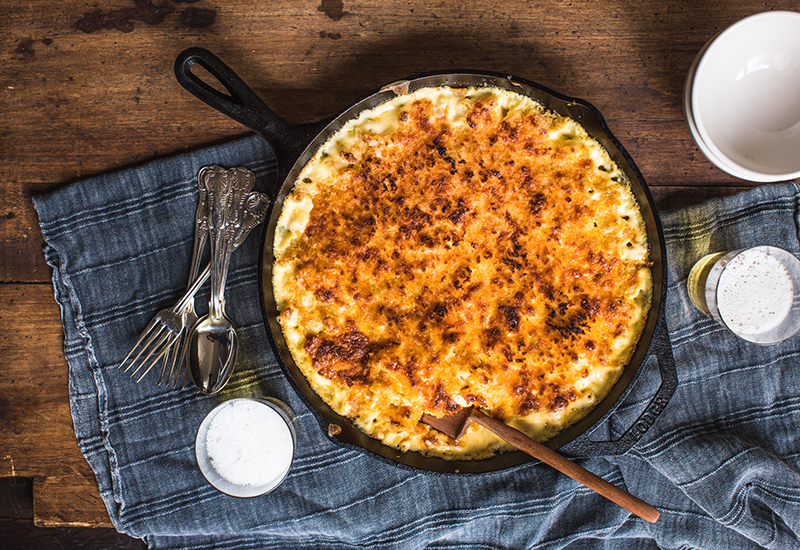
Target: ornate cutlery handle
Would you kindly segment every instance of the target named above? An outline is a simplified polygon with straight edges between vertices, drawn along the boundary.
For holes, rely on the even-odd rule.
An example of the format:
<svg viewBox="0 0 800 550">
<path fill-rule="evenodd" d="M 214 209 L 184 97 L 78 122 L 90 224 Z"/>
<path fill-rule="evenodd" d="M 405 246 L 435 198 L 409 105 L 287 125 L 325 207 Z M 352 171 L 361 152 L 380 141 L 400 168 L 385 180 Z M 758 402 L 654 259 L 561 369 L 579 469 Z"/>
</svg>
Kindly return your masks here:
<svg viewBox="0 0 800 550">
<path fill-rule="evenodd" d="M 217 319 L 222 316 L 224 309 L 224 291 L 231 254 L 236 248 L 242 244 L 252 229 L 264 220 L 269 206 L 269 198 L 262 193 L 251 191 L 255 181 L 255 173 L 245 168 L 239 167 L 226 170 L 220 166 L 212 165 L 202 169 L 198 177 L 200 185 L 200 200 L 196 217 L 196 224 L 202 224 L 201 218 L 204 213 L 211 247 L 211 265 L 205 269 L 179 303 L 185 306 L 210 274 L 211 280 L 211 295 L 209 303 L 209 316 Z"/>
<path fill-rule="evenodd" d="M 208 173 L 218 167 L 212 166 L 208 166 L 201 169 L 198 175 L 198 204 L 195 216 L 195 227 L 192 260 L 189 273 L 189 283 L 190 285 L 197 279 L 202 253 L 208 234 L 208 228 L 209 224 L 208 219 L 209 214 L 208 195 L 204 182 Z"/>
<path fill-rule="evenodd" d="M 228 233 L 227 228 L 231 215 L 229 211 L 233 179 L 230 172 L 219 167 L 213 167 L 204 177 L 204 184 L 209 198 L 209 236 L 211 252 L 211 286 L 209 306 L 209 318 L 217 320 L 222 319 L 224 315 L 224 290 L 227 274 L 227 266 L 229 258 L 229 248 L 226 243 Z"/>
<path fill-rule="evenodd" d="M 242 244 L 252 229 L 258 225 L 265 219 L 269 206 L 269 197 L 265 194 L 253 191 L 249 193 L 245 202 L 244 208 L 238 233 L 234 239 L 233 245 L 234 249 Z"/>
</svg>

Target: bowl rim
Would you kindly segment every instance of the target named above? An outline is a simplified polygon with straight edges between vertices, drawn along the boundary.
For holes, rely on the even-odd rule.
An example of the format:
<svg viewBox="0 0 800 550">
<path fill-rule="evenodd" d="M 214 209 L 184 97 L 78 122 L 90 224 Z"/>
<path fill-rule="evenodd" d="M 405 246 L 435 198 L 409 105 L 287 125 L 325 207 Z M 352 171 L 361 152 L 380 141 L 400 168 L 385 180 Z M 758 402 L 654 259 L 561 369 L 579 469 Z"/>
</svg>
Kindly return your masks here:
<svg viewBox="0 0 800 550">
<path fill-rule="evenodd" d="M 688 71 L 684 89 L 683 102 L 684 115 L 691 134 L 697 146 L 703 154 L 715 167 L 736 177 L 745 180 L 752 180 L 748 175 L 742 173 L 736 168 L 725 163 L 724 159 L 718 158 L 705 142 L 699 132 L 695 121 L 691 101 L 691 94 L 693 87 L 693 80 L 698 62 L 710 43 L 708 43 L 700 51 L 695 58 Z M 765 182 L 770 182 L 775 181 L 773 177 L 764 178 L 763 176 L 754 181 Z"/>
<path fill-rule="evenodd" d="M 758 20 L 769 19 L 796 20 L 800 27 L 800 12 L 785 10 L 773 10 L 754 14 L 737 21 L 716 35 L 701 49 L 691 67 L 687 85 L 685 105 L 687 121 L 691 115 L 690 130 L 697 131 L 696 141 L 701 150 L 705 147 L 709 152 L 704 151 L 709 160 L 723 170 L 734 176 L 757 182 L 775 182 L 784 181 L 800 177 L 800 169 L 788 172 L 776 173 L 759 171 L 743 166 L 726 155 L 713 141 L 699 113 L 698 105 L 699 101 L 699 93 L 695 84 L 698 78 L 709 63 L 708 56 L 718 45 L 721 39 Z"/>
<path fill-rule="evenodd" d="M 717 168 L 738 178 L 747 180 L 749 178 L 740 172 L 735 168 L 727 165 L 722 159 L 716 157 L 705 142 L 697 129 L 692 107 L 691 98 L 694 77 L 699 60 L 707 49 L 711 42 L 707 42 L 695 57 L 687 72 L 683 96 L 683 106 L 685 118 L 691 134 L 697 146 L 706 158 Z"/>
<path fill-rule="evenodd" d="M 194 446 L 196 462 L 200 473 L 210 485 L 220 492 L 233 497 L 244 498 L 252 498 L 267 494 L 278 488 L 291 471 L 297 451 L 297 435 L 293 419 L 293 413 L 286 404 L 274 398 L 261 396 L 254 397 L 236 397 L 222 401 L 213 407 L 205 416 L 201 422 L 196 433 Z M 292 449 L 291 458 L 285 470 L 278 476 L 266 484 L 260 485 L 239 485 L 225 478 L 215 470 L 207 453 L 205 437 L 211 424 L 216 416 L 225 408 L 243 402 L 255 403 L 261 406 L 265 406 L 273 412 L 285 423 L 292 440 Z"/>
</svg>

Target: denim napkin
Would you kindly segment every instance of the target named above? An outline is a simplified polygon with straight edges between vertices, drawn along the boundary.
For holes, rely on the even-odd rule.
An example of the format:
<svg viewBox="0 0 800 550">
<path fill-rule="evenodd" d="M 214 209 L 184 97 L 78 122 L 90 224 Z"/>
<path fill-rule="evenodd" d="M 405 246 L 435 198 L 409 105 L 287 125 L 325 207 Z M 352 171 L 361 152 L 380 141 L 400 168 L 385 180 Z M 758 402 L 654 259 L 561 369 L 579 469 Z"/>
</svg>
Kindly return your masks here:
<svg viewBox="0 0 800 550">
<path fill-rule="evenodd" d="M 568 548 L 783 549 L 800 547 L 800 336 L 775 346 L 757 346 L 736 339 L 694 309 L 686 297 L 686 277 L 693 262 L 708 252 L 759 244 L 779 245 L 798 255 L 798 187 L 794 184 L 771 185 L 683 210 L 663 213 L 669 263 L 667 318 L 679 380 L 678 388 L 658 420 L 630 451 L 622 456 L 580 459 L 579 464 L 657 507 L 663 515 L 655 525 L 645 522 L 539 462 L 483 475 L 441 476 L 403 469 L 331 442 L 287 382 L 271 352 L 261 318 L 257 280 L 258 230 L 233 255 L 226 295 L 229 314 L 239 327 L 241 350 L 237 370 L 223 394 L 210 398 L 189 387 L 178 391 L 157 386 L 152 373 L 139 384 L 116 368 L 157 310 L 174 303 L 184 290 L 192 245 L 197 171 L 204 165 L 245 166 L 258 174 L 257 189 L 275 174 L 275 156 L 260 138 L 252 137 L 69 185 L 54 193 L 34 198 L 63 318 L 66 356 L 70 367 L 70 401 L 78 444 L 94 471 L 111 519 L 119 531 L 144 539 L 150 548 L 282 549 L 411 548 L 464 549 Z M 232 397 L 269 395 L 287 402 L 298 417 L 298 454 L 288 477 L 276 491 L 260 497 L 239 499 L 221 494 L 206 482 L 195 465 L 194 438 L 202 418 L 217 404 Z M 646 362 L 643 374 L 620 408 L 597 431 L 612 435 L 625 429 L 624 421 L 649 400 L 657 380 L 657 365 Z"/>
</svg>

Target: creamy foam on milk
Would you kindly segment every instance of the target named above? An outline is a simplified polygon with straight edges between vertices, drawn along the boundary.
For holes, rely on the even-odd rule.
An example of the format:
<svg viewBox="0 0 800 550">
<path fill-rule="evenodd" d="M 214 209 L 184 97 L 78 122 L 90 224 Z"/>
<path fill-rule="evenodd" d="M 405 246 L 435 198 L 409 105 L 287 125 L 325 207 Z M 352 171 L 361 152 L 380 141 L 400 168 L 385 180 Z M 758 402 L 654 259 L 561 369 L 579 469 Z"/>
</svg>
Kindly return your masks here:
<svg viewBox="0 0 800 550">
<path fill-rule="evenodd" d="M 731 330 L 744 334 L 759 334 L 768 332 L 779 326 L 787 316 L 792 306 L 794 292 L 792 280 L 789 273 L 780 260 L 762 250 L 752 249 L 738 254 L 727 264 L 719 279 L 717 289 L 717 304 L 719 313 Z"/>
</svg>

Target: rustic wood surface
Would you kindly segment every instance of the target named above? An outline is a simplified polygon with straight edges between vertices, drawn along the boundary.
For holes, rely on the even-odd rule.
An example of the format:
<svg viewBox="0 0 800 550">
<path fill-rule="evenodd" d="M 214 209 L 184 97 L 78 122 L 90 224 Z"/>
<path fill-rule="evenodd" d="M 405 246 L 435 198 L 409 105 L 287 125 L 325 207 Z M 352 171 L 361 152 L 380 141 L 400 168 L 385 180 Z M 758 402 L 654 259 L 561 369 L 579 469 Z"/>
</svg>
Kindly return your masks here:
<svg viewBox="0 0 800 550">
<path fill-rule="evenodd" d="M 794 9 L 795 1 L 732 0 L 712 3 L 686 0 L 562 0 L 531 2 L 496 0 L 492 2 L 303 0 L 261 2 L 190 0 L 32 0 L 25 2 L 0 0 L 0 242 L 0 477 L 33 478 L 33 514 L 36 525 L 111 526 L 92 473 L 76 446 L 68 404 L 67 373 L 59 314 L 42 250 L 43 241 L 30 197 L 82 178 L 245 135 L 249 131 L 196 100 L 176 83 L 172 65 L 178 53 L 190 46 L 205 46 L 234 68 L 278 114 L 297 122 L 335 113 L 384 84 L 421 72 L 467 68 L 507 73 L 538 82 L 561 93 L 590 101 L 603 113 L 611 130 L 634 158 L 662 209 L 691 204 L 756 185 L 725 175 L 704 158 L 693 142 L 681 110 L 685 74 L 700 47 L 717 33 L 744 16 L 771 9 Z"/>
</svg>

